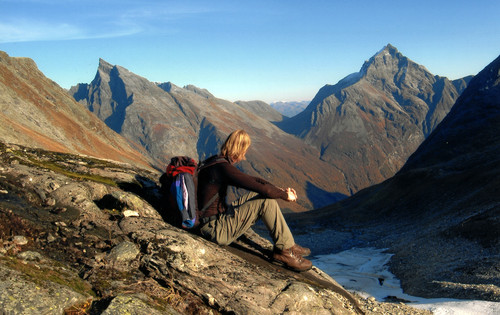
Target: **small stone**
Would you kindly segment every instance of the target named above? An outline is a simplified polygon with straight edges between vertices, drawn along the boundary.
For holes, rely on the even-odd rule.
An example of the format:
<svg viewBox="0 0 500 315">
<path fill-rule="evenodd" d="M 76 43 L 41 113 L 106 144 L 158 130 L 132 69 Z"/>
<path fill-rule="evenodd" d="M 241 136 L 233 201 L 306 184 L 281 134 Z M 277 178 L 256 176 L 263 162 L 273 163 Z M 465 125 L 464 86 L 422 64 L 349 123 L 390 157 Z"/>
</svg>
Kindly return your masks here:
<svg viewBox="0 0 500 315">
<path fill-rule="evenodd" d="M 67 208 L 63 207 L 58 207 L 56 208 L 51 210 L 52 213 L 57 214 L 63 213 L 67 211 Z"/>
<path fill-rule="evenodd" d="M 8 194 L 8 191 L 6 190 L 0 190 L 0 193 L 3 194 Z"/>
<path fill-rule="evenodd" d="M 103 261 L 104 257 L 105 259 L 106 254 L 104 253 L 98 253 L 94 256 L 95 261 L 99 262 L 102 261 Z"/>
<path fill-rule="evenodd" d="M 111 250 L 108 256 L 109 259 L 119 261 L 129 261 L 135 259 L 140 252 L 140 251 L 135 244 L 129 241 L 125 241 L 119 244 Z"/>
<path fill-rule="evenodd" d="M 44 205 L 47 206 L 54 206 L 56 204 L 56 200 L 54 198 L 50 198 L 50 197 L 46 199 L 45 198 Z"/>
<path fill-rule="evenodd" d="M 126 210 L 122 212 L 123 216 L 126 217 L 139 217 L 139 213 L 136 211 L 130 210 Z"/>
<path fill-rule="evenodd" d="M 55 190 L 59 188 L 60 186 L 59 184 L 55 182 L 51 182 L 49 185 L 49 188 L 53 190 Z"/>
<path fill-rule="evenodd" d="M 103 249 L 109 246 L 105 243 L 107 242 L 102 241 L 98 241 L 95 245 L 94 243 L 94 247 L 98 249 Z"/>
<path fill-rule="evenodd" d="M 56 239 L 56 237 L 49 233 L 47 237 L 47 241 L 50 243 L 55 241 Z"/>
<path fill-rule="evenodd" d="M 207 293 L 206 295 L 207 301 L 208 299 L 208 303 L 210 306 L 214 306 L 215 304 L 215 299 L 212 295 Z"/>
<path fill-rule="evenodd" d="M 28 239 L 24 236 L 15 236 L 13 238 L 13 242 L 17 245 L 21 245 L 19 246 L 26 245 L 28 243 Z"/>
<path fill-rule="evenodd" d="M 40 261 L 42 260 L 42 256 L 40 253 L 32 251 L 26 251 L 18 254 L 18 257 L 23 260 L 28 261 Z"/>
</svg>

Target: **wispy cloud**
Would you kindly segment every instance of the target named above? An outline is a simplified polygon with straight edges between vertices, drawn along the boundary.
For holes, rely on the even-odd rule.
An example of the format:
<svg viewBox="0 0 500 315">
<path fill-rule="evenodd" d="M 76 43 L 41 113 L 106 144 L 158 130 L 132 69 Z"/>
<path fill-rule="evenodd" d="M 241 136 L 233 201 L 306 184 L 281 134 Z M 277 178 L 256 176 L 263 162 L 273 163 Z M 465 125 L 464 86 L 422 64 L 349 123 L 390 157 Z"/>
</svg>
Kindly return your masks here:
<svg viewBox="0 0 500 315">
<path fill-rule="evenodd" d="M 0 42 L 4 43 L 9 42 L 35 41 L 42 40 L 50 40 L 54 39 L 57 40 L 78 37 L 82 36 L 81 30 L 73 26 L 64 23 L 58 24 L 50 24 L 26 20 L 17 20 L 9 22 L 0 22 Z"/>
<path fill-rule="evenodd" d="M 0 43 L 36 41 L 88 39 L 120 37 L 145 32 L 151 33 L 160 32 L 171 32 L 194 17 L 213 12 L 214 8 L 209 8 L 204 5 L 188 5 L 165 2 L 128 3 L 124 5 L 115 1 L 99 3 L 99 9 L 94 11 L 93 6 L 84 5 L 80 3 L 54 5 L 59 1 L 51 0 L 20 0 L 29 5 L 22 11 L 18 6 L 14 6 L 10 0 L 0 0 L 0 2 L 11 3 L 4 12 L 0 12 Z"/>
<path fill-rule="evenodd" d="M 10 22 L 0 22 L 0 43 L 24 42 L 31 41 L 66 40 L 104 38 L 117 37 L 131 35 L 140 32 L 140 29 L 130 24 L 126 28 L 122 27 L 104 32 L 93 31 L 79 26 L 61 22 L 57 23 L 50 23 L 37 21 L 23 20 L 18 20 Z"/>
</svg>

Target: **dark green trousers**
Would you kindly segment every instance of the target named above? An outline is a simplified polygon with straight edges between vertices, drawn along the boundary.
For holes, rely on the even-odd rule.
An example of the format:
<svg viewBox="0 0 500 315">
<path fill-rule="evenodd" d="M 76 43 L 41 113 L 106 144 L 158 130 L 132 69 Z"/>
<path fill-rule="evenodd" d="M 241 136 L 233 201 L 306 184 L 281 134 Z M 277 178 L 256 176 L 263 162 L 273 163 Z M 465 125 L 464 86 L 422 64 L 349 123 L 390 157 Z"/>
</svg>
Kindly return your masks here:
<svg viewBox="0 0 500 315">
<path fill-rule="evenodd" d="M 281 250 L 291 248 L 295 243 L 293 237 L 276 200 L 264 198 L 253 192 L 252 192 L 241 197 L 230 205 L 228 211 L 219 215 L 218 219 L 208 222 L 201 227 L 200 231 L 203 236 L 221 245 L 228 245 L 242 235 L 259 219 L 263 221 L 269 231 L 269 234 L 277 248 Z"/>
</svg>

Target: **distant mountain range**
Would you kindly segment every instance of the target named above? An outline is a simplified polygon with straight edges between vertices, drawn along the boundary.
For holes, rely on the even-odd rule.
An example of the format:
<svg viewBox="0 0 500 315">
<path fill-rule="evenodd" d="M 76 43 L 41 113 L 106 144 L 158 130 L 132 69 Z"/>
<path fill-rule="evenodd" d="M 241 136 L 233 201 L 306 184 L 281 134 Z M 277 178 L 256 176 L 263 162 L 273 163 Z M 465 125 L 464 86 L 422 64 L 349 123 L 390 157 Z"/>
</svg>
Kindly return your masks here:
<svg viewBox="0 0 500 315">
<path fill-rule="evenodd" d="M 65 145 L 70 150 L 96 154 L 105 147 L 83 143 L 74 134 L 93 136 L 92 130 L 110 138 L 101 142 L 120 141 L 132 147 L 114 152 L 116 159 L 126 159 L 126 152 L 136 147 L 137 160 L 161 170 L 174 155 L 189 155 L 201 159 L 217 153 L 222 142 L 231 131 L 242 128 L 249 132 L 254 141 L 247 160 L 239 166 L 246 172 L 263 177 L 280 186 L 295 186 L 299 193 L 300 202 L 291 206 L 292 210 L 299 211 L 325 206 L 390 177 L 400 168 L 409 156 L 444 117 L 471 78 L 453 81 L 433 75 L 398 52 L 395 47 L 388 45 L 364 64 L 361 70 L 336 84 L 323 86 L 305 110 L 293 117 L 288 119 L 264 102 L 258 101 L 233 103 L 216 97 L 207 90 L 190 85 L 182 88 L 170 82 L 154 83 L 117 65 L 112 65 L 101 59 L 94 79 L 88 84 L 80 84 L 71 88 L 69 92 L 80 103 L 122 137 L 118 137 L 99 122 L 63 137 L 60 132 L 53 132 L 65 126 L 63 122 L 55 121 L 42 126 L 45 113 L 35 114 L 34 109 L 27 109 L 20 115 L 10 114 L 7 127 L 19 122 L 12 117 L 18 117 L 39 129 L 38 134 L 54 134 L 62 150 Z M 72 118 L 81 120 L 70 125 L 75 126 L 95 121 L 95 117 L 80 107 L 60 88 L 57 96 L 44 93 L 45 86 L 56 84 L 44 77 L 32 77 L 30 84 L 39 88 L 31 93 L 40 99 L 71 103 L 72 111 L 81 111 Z M 14 128 L 16 132 L 6 131 L 3 138 L 9 141 L 24 137 L 22 128 Z M 21 108 L 10 105 L 7 112 Z M 51 119 L 63 117 L 53 112 Z M 10 94 L 15 91 L 14 87 L 6 87 Z M 5 103 L 14 104 L 16 99 L 8 99 Z M 42 141 L 26 141 L 28 145 Z"/>
<path fill-rule="evenodd" d="M 275 102 L 271 102 L 269 105 L 285 116 L 288 117 L 292 117 L 296 115 L 301 112 L 309 105 L 310 101 L 279 101 Z"/>
<path fill-rule="evenodd" d="M 392 176 L 399 170 L 406 160 L 447 114 L 460 94 L 466 86 L 471 77 L 451 81 L 444 77 L 433 75 L 422 66 L 417 64 L 401 54 L 396 48 L 389 44 L 362 65 L 361 70 L 346 77 L 334 85 L 324 85 L 302 113 L 276 124 L 285 131 L 295 135 L 320 150 L 322 159 L 333 165 L 342 172 L 352 193 L 369 186 L 380 182 Z"/>
<path fill-rule="evenodd" d="M 81 84 L 72 88 L 70 93 L 114 130 L 131 141 L 143 146 L 154 159 L 165 164 L 172 156 L 182 154 L 203 158 L 216 153 L 222 141 L 233 129 L 246 128 L 255 139 L 254 154 L 240 167 L 282 185 L 295 182 L 306 199 L 307 207 L 322 205 L 384 180 L 393 175 L 446 114 L 470 78 L 454 81 L 430 74 L 426 69 L 405 57 L 393 46 L 389 45 L 367 61 L 360 71 L 342 80 L 336 85 L 322 87 L 305 111 L 287 120 L 266 103 L 257 101 L 232 103 L 215 97 L 209 91 L 194 86 L 178 87 L 169 82 L 158 84 L 136 75 L 121 66 L 114 66 L 101 59 L 95 79 L 89 84 Z M 287 132 L 304 139 L 305 143 L 275 128 L 272 122 Z M 307 172 L 292 165 L 309 165 Z M 323 197 L 311 203 L 307 200 L 314 195 Z M 284 175 L 270 171 L 282 169 Z M 275 152 L 271 155 L 260 154 L 268 151 Z"/>
</svg>

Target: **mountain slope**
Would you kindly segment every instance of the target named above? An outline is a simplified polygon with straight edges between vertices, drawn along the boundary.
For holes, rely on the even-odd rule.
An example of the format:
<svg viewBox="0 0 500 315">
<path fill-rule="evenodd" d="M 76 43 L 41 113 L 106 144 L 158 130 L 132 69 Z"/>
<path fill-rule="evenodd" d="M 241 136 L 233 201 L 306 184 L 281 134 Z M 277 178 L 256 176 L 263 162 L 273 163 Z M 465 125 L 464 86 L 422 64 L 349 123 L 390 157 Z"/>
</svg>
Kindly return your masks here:
<svg viewBox="0 0 500 315">
<path fill-rule="evenodd" d="M 120 66 L 113 66 L 101 59 L 96 77 L 90 84 L 81 84 L 70 89 L 75 99 L 85 105 L 109 126 L 131 141 L 141 144 L 159 162 L 158 166 L 163 168 L 173 155 L 188 155 L 202 159 L 217 153 L 222 143 L 229 133 L 237 129 L 245 129 L 252 137 L 252 144 L 246 160 L 239 165 L 245 172 L 260 176 L 281 187 L 295 187 L 300 198 L 298 203 L 285 203 L 283 206 L 299 211 L 329 204 L 348 194 L 347 185 L 341 173 L 334 167 L 320 160 L 318 151 L 297 138 L 282 131 L 268 120 L 237 104 L 217 98 L 205 90 L 191 86 L 180 88 L 171 83 L 154 84 Z"/>
<path fill-rule="evenodd" d="M 300 137 L 320 150 L 322 159 L 331 163 L 342 171 L 350 184 L 350 190 L 354 192 L 387 179 L 400 169 L 409 156 L 445 116 L 449 111 L 469 78 L 453 82 L 444 77 L 434 76 L 423 67 L 404 56 L 393 46 L 388 45 L 365 63 L 360 71 L 345 78 L 335 85 L 327 85 L 320 89 L 308 107 L 301 114 L 277 124 L 284 130 Z"/>
<path fill-rule="evenodd" d="M 111 130 L 84 107 L 76 102 L 69 94 L 55 83 L 43 75 L 32 60 L 27 58 L 11 58 L 5 52 L 0 52 L 0 137 L 2 141 L 46 149 L 55 151 L 85 154 L 91 156 L 138 164 L 149 167 L 152 162 L 138 151 L 139 147 L 133 148 L 128 141 Z"/>
<path fill-rule="evenodd" d="M 408 160 L 404 167 L 393 177 L 378 185 L 372 186 L 337 204 L 312 212 L 308 212 L 308 216 L 295 216 L 292 221 L 305 226 L 320 222 L 323 228 L 330 228 L 335 225 L 356 229 L 355 236 L 361 243 L 390 248 L 395 254 L 391 264 L 392 271 L 402 280 L 403 287 L 412 294 L 431 296 L 446 296 L 471 299 L 476 298 L 500 301 L 500 193 L 500 96 L 500 56 L 473 78 L 448 115 Z"/>
<path fill-rule="evenodd" d="M 273 122 L 282 121 L 284 118 L 283 114 L 282 114 L 268 104 L 262 101 L 236 101 L 235 103 L 244 108 L 261 117 Z"/>
</svg>

